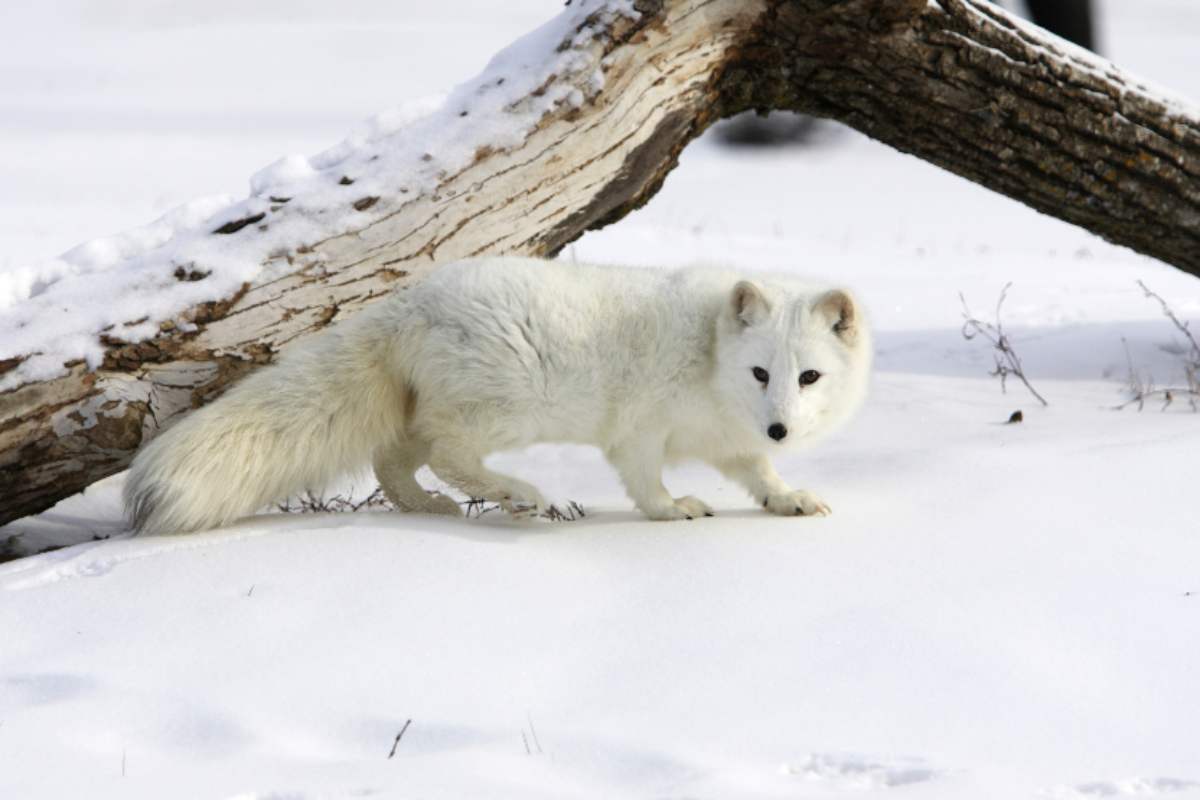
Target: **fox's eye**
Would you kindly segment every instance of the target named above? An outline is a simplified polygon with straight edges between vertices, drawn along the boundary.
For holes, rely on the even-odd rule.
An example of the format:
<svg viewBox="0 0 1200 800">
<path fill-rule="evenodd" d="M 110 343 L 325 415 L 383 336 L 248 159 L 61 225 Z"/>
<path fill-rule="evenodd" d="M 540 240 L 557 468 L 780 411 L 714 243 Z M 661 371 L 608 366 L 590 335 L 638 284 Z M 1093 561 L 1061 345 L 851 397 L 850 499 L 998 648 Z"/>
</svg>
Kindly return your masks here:
<svg viewBox="0 0 1200 800">
<path fill-rule="evenodd" d="M 815 370 L 804 370 L 799 377 L 799 382 L 801 386 L 811 385 L 817 382 L 822 374 Z"/>
<path fill-rule="evenodd" d="M 769 373 L 765 369 L 756 366 L 752 368 L 752 372 L 755 378 L 763 384 L 767 384 L 769 380 Z"/>
</svg>

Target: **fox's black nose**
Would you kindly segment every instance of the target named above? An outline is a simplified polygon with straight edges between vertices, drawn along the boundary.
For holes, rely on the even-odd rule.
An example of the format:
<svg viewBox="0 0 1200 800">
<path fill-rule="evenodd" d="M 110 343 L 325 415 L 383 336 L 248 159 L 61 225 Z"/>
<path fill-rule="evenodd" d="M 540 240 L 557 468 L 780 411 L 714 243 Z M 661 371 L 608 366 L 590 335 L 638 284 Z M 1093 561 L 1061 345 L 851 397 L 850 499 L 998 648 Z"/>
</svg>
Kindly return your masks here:
<svg viewBox="0 0 1200 800">
<path fill-rule="evenodd" d="M 787 429 L 782 423 L 774 423 L 767 429 L 768 436 L 774 440 L 780 441 L 787 436 Z"/>
</svg>

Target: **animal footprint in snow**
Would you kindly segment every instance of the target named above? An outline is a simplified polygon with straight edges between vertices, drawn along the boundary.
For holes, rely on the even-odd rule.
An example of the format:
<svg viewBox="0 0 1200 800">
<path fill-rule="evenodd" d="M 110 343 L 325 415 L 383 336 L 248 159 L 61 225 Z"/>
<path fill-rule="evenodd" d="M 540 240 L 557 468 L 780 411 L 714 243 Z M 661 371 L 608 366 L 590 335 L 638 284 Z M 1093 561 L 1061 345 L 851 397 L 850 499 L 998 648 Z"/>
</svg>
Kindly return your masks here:
<svg viewBox="0 0 1200 800">
<path fill-rule="evenodd" d="M 867 789 L 896 787 L 929 781 L 939 777 L 940 772 L 921 759 L 901 757 L 897 758 L 879 758 L 853 754 L 812 753 L 801 763 L 785 765 L 783 769 L 784 774 L 800 776 L 804 779 L 842 788 Z"/>
<path fill-rule="evenodd" d="M 1114 781 L 1094 781 L 1068 786 L 1060 786 L 1040 792 L 1041 796 L 1055 800 L 1094 800 L 1094 798 L 1153 797 L 1164 795 L 1172 795 L 1180 800 L 1184 798 L 1200 798 L 1200 782 L 1173 778 L 1136 778 Z"/>
<path fill-rule="evenodd" d="M 94 683 L 92 679 L 81 675 L 48 672 L 0 676 L 0 711 L 11 710 L 22 707 L 46 705 L 67 700 L 93 688 Z"/>
</svg>

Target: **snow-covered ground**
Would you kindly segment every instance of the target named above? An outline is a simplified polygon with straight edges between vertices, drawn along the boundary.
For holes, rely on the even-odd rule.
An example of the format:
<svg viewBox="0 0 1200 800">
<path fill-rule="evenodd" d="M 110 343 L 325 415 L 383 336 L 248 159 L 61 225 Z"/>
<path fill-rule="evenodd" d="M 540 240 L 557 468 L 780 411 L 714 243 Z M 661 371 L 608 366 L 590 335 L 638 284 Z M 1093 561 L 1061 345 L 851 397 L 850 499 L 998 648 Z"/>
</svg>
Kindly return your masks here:
<svg viewBox="0 0 1200 800">
<path fill-rule="evenodd" d="M 576 523 L 514 525 L 492 515 L 465 522 L 385 514 L 270 516 L 182 539 L 85 541 L 121 531 L 117 477 L 37 518 L 0 529 L 23 548 L 67 540 L 87 543 L 0 566 L 0 798 L 634 797 L 645 798 L 1199 798 L 1200 531 L 1194 498 L 1200 417 L 1183 408 L 1119 412 L 1128 361 L 1161 384 L 1181 379 L 1172 328 L 1134 282 L 1143 280 L 1187 319 L 1200 319 L 1200 282 L 839 129 L 827 128 L 806 147 L 734 153 L 698 141 L 647 208 L 573 245 L 562 257 L 628 263 L 718 261 L 843 279 L 863 296 L 877 331 L 878 373 L 864 414 L 833 442 L 779 465 L 785 476 L 820 493 L 836 510 L 828 519 L 771 519 L 705 467 L 676 469 L 668 485 L 712 502 L 717 518 L 672 524 L 642 522 L 597 452 L 544 446 L 495 461 L 590 512 Z M 320 152 L 370 114 L 469 79 L 495 50 L 560 10 L 559 1 L 400 3 L 81 1 L 0 6 L 0 273 L 12 271 L 93 237 L 136 226 L 197 195 L 245 193 L 247 176 L 284 154 Z M 1200 99 L 1200 9 L 1193 0 L 1108 0 L 1102 42 L 1118 63 L 1191 97 Z M 982 317 L 1012 281 L 1004 315 L 1033 382 L 1052 404 L 1042 410 L 1016 382 L 1002 395 L 985 344 L 962 340 L 959 291 Z M 1019 407 L 1024 423 L 1000 425 Z"/>
</svg>

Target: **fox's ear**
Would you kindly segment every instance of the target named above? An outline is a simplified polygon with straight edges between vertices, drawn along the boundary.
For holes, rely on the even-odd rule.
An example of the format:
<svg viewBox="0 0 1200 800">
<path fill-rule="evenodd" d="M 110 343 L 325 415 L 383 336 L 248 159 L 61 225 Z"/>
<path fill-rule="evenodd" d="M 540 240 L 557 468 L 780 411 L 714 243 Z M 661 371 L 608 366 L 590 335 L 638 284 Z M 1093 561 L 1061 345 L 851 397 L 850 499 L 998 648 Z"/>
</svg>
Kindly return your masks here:
<svg viewBox="0 0 1200 800">
<path fill-rule="evenodd" d="M 755 283 L 748 281 L 740 281 L 734 286 L 731 297 L 731 307 L 734 318 L 744 327 L 748 327 L 758 324 L 766 319 L 770 311 L 770 306 L 761 290 Z"/>
<path fill-rule="evenodd" d="M 853 299 L 846 291 L 839 289 L 834 289 L 820 296 L 814 304 L 814 312 L 829 321 L 832 331 L 847 344 L 852 344 L 856 339 L 859 323 L 859 315 Z"/>
</svg>

